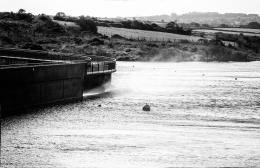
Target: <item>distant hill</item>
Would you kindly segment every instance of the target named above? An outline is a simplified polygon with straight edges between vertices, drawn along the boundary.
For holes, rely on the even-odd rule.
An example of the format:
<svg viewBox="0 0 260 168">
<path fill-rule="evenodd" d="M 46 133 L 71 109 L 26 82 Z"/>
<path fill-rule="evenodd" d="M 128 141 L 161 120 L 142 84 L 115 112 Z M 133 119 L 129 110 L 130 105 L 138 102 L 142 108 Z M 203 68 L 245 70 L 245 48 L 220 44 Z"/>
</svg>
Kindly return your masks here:
<svg viewBox="0 0 260 168">
<path fill-rule="evenodd" d="M 135 17 L 136 19 L 141 20 L 158 21 L 156 22 L 166 21 L 164 22 L 176 21 L 179 23 L 190 23 L 195 22 L 201 24 L 208 24 L 213 26 L 217 26 L 223 24 L 234 26 L 239 25 L 245 25 L 251 22 L 259 22 L 260 24 L 260 16 L 257 14 L 253 14 L 233 13 L 228 13 L 222 14 L 214 12 L 190 12 L 192 13 L 188 13 L 180 15 L 173 13 L 170 15 L 157 15 L 153 16 Z"/>
</svg>

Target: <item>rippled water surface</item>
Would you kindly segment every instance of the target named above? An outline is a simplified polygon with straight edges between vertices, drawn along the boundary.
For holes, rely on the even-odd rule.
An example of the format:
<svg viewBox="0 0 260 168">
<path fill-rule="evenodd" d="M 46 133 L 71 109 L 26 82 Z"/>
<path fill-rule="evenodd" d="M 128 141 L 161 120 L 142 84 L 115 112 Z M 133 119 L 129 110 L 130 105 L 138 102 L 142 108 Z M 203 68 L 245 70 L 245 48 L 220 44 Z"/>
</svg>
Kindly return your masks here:
<svg viewBox="0 0 260 168">
<path fill-rule="evenodd" d="M 14 167 L 43 168 L 47 167 L 54 168 L 164 168 L 179 166 L 212 166 L 216 167 L 225 166 L 255 166 L 260 167 L 260 62 L 240 63 L 151 63 L 129 62 L 118 62 L 117 67 L 118 71 L 113 74 L 112 87 L 107 88 L 106 92 L 94 96 L 90 96 L 81 102 L 36 109 L 30 114 L 10 117 L 2 120 L 1 125 L 1 166 L 9 168 Z M 151 105 L 151 112 L 142 112 L 142 107 L 147 103 Z"/>
</svg>

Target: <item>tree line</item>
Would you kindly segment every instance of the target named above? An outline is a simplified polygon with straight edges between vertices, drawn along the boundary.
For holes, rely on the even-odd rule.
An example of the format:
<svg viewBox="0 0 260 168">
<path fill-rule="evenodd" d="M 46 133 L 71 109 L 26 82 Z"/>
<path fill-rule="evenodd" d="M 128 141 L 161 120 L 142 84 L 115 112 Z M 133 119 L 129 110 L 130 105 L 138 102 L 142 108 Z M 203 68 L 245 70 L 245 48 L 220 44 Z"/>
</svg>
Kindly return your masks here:
<svg viewBox="0 0 260 168">
<path fill-rule="evenodd" d="M 153 31 L 163 32 L 179 34 L 187 35 L 191 35 L 191 29 L 186 29 L 180 25 L 175 22 L 171 22 L 167 23 L 165 27 L 159 26 L 158 24 L 149 22 L 145 22 L 137 20 L 125 20 L 116 22 L 114 21 L 101 20 L 97 20 L 97 24 L 100 26 L 111 27 L 123 28 L 134 29 L 144 30 Z"/>
<path fill-rule="evenodd" d="M 173 22 L 167 23 L 166 27 L 162 27 L 155 23 L 149 23 L 136 20 L 125 20 L 117 22 L 113 21 L 104 20 L 100 20 L 96 18 L 92 17 L 84 17 L 85 20 L 92 21 L 98 26 L 113 27 L 121 28 L 136 29 L 142 30 L 155 31 L 172 33 L 188 35 L 191 35 L 191 30 L 189 29 L 185 29 L 180 25 L 175 22 Z M 66 21 L 73 22 L 77 23 L 81 17 L 78 18 L 76 17 L 67 16 L 64 12 L 59 12 L 52 18 L 55 20 Z"/>
</svg>

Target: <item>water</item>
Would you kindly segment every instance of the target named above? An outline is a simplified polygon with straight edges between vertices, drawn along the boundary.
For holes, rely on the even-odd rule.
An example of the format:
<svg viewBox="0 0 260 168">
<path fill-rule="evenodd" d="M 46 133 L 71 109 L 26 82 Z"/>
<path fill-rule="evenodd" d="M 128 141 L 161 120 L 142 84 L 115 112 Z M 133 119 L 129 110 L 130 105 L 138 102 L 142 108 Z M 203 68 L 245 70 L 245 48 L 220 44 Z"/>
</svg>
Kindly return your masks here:
<svg viewBox="0 0 260 168">
<path fill-rule="evenodd" d="M 112 87 L 98 95 L 90 96 L 82 102 L 54 106 L 41 109 L 35 109 L 32 114 L 10 117 L 1 121 L 1 165 L 8 168 L 15 167 L 38 168 L 36 167 L 65 168 L 165 168 L 180 166 L 198 166 L 208 167 L 233 166 L 260 167 L 260 62 L 240 63 L 151 63 L 129 62 L 118 62 L 117 72 L 113 74 Z M 151 112 L 142 112 L 142 107 L 147 103 L 151 105 Z"/>
</svg>

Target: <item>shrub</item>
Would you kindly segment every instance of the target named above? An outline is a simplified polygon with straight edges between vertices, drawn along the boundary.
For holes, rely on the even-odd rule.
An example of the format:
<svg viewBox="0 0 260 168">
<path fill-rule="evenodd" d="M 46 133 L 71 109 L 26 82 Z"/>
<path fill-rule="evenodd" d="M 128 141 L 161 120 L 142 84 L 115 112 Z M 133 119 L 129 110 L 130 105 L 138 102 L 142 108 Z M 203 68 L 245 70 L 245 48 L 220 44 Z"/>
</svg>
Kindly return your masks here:
<svg viewBox="0 0 260 168">
<path fill-rule="evenodd" d="M 95 33 L 97 33 L 97 28 L 96 24 L 92 19 L 87 17 L 81 16 L 76 22 L 80 27 L 82 31 L 87 31 Z"/>
<path fill-rule="evenodd" d="M 13 40 L 11 41 L 15 41 L 26 40 L 24 39 L 26 35 L 30 34 L 32 29 L 31 28 L 31 24 L 30 24 L 26 22 L 22 22 L 4 21 L 0 21 L 0 34 L 8 37 Z"/>
<path fill-rule="evenodd" d="M 256 22 L 250 22 L 247 26 L 248 28 L 259 29 L 260 29 L 260 23 Z"/>
<path fill-rule="evenodd" d="M 0 12 L 0 20 L 19 20 L 27 22 L 31 22 L 30 23 L 34 20 L 34 15 L 33 15 L 30 13 L 26 13 L 25 10 L 21 9 L 17 12 L 19 13 L 9 12 Z"/>
<path fill-rule="evenodd" d="M 36 23 L 34 25 L 34 31 L 36 32 L 43 33 L 58 34 L 62 34 L 66 33 L 66 31 L 64 27 L 57 23 L 52 21 L 52 20 L 49 16 L 43 14 L 39 15 L 36 19 Z"/>
<path fill-rule="evenodd" d="M 25 13 L 27 12 L 23 9 L 20 9 L 17 14 L 17 19 L 19 20 L 23 20 L 28 22 L 32 22 L 34 20 L 34 16 L 30 13 Z"/>
<path fill-rule="evenodd" d="M 52 18 L 55 20 L 66 21 L 66 17 L 65 19 L 66 16 L 64 12 L 59 12 Z"/>
</svg>

